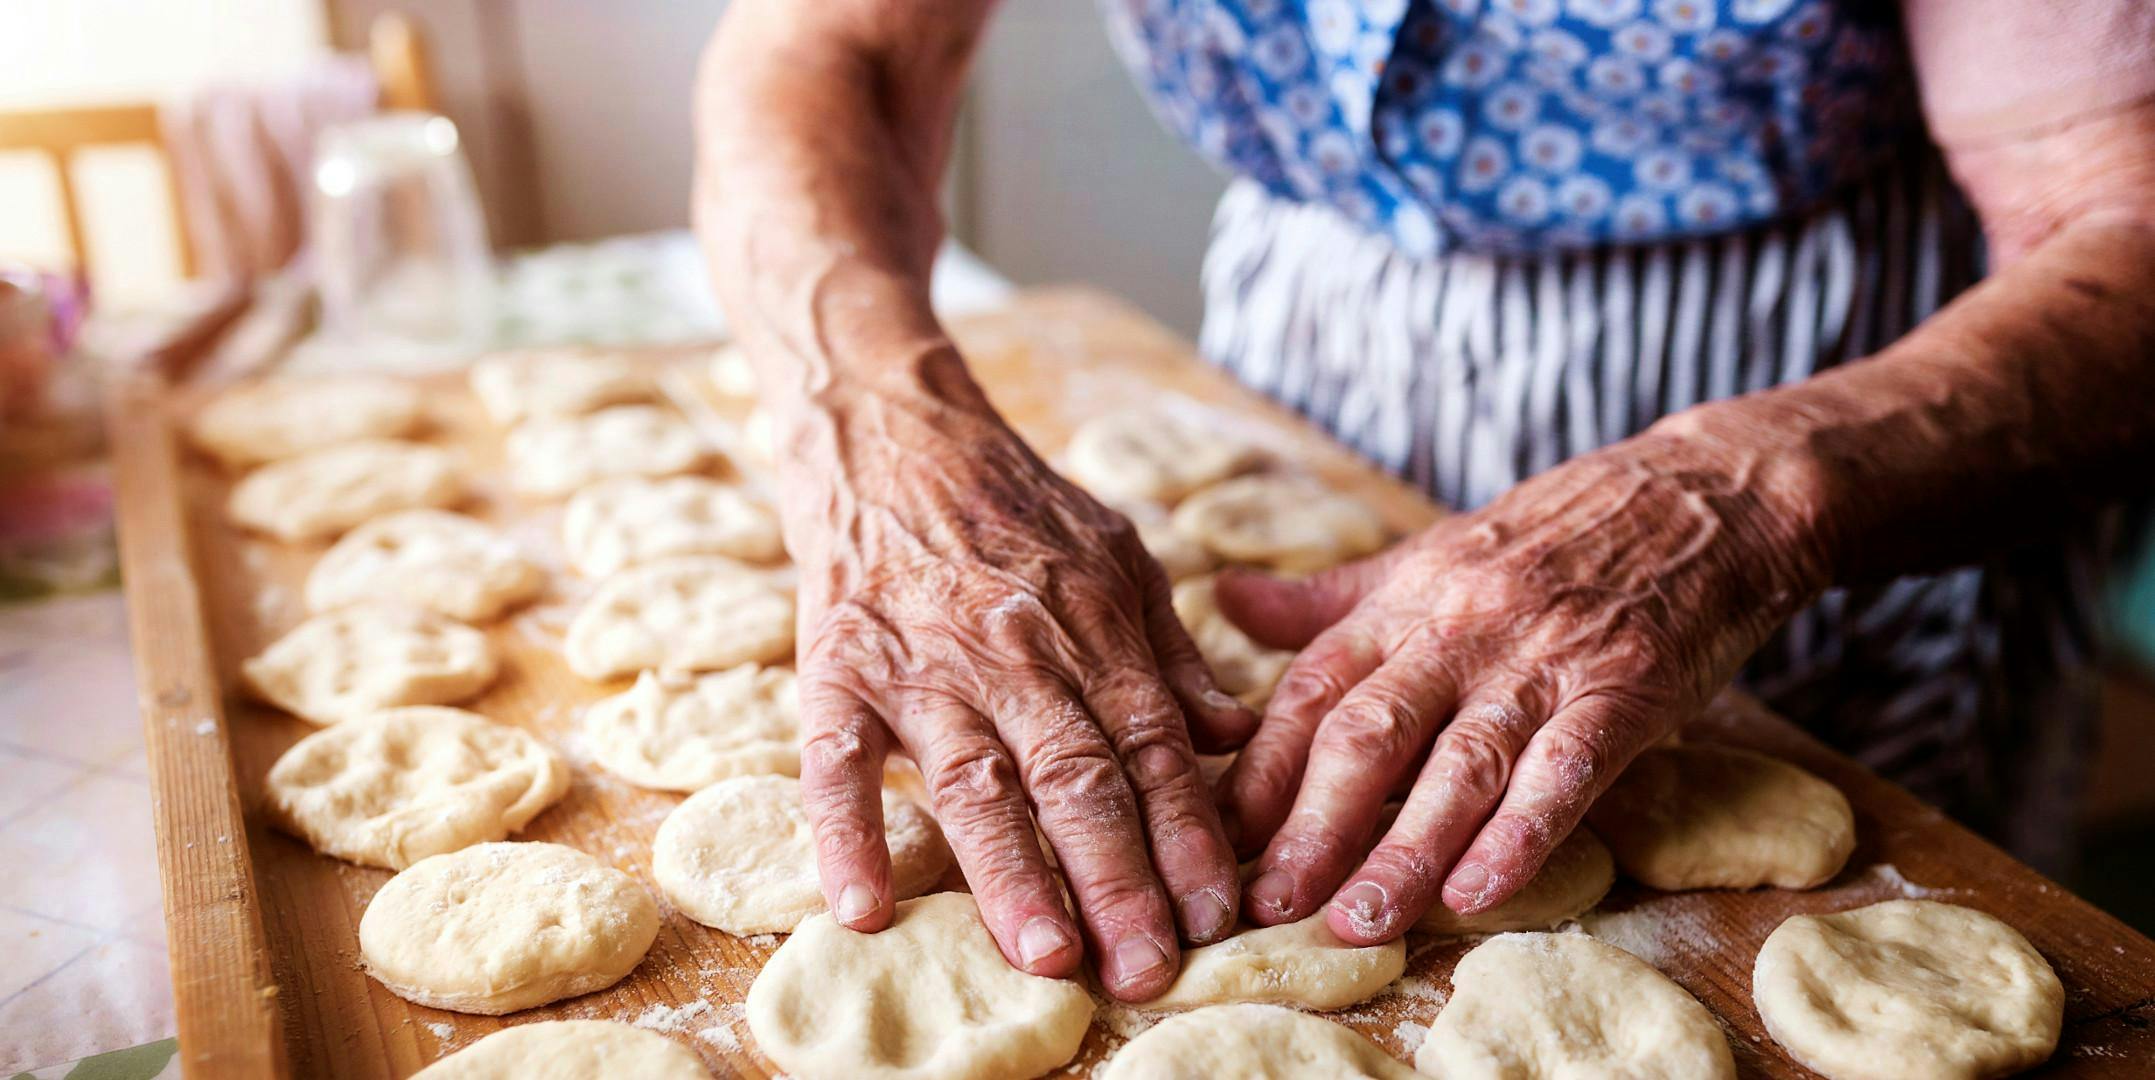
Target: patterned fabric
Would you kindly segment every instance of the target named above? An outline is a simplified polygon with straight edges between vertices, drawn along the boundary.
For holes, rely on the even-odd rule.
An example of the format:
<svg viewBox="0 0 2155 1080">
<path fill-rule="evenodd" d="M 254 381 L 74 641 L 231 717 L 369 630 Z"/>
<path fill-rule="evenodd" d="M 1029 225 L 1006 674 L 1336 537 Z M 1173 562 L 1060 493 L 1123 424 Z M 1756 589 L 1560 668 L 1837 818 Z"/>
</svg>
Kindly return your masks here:
<svg viewBox="0 0 2155 1080">
<path fill-rule="evenodd" d="M 1509 258 L 1466 253 L 1416 260 L 1329 207 L 1282 200 L 1251 181 L 1234 184 L 1221 204 L 1204 269 L 1203 353 L 1245 382 L 1301 412 L 1367 457 L 1457 508 L 1479 507 L 1525 477 L 1641 430 L 1663 415 L 1706 401 L 1804 378 L 1892 342 L 1980 277 L 1980 233 L 1937 164 L 1890 170 L 1833 204 L 1794 221 L 1703 240 Z M 2014 553 L 1985 565 L 1858 590 L 1835 589 L 1763 647 L 1744 675 L 1749 687 L 1813 732 L 2053 873 L 2064 869 L 2096 711 L 2088 668 L 2098 603 L 2091 541 Z"/>
<path fill-rule="evenodd" d="M 1103 0 L 1113 40 L 1164 123 L 1217 164 L 1281 197 L 1326 205 L 1416 257 L 1457 250 L 1521 253 L 1712 234 L 1787 216 L 1874 170 L 1894 148 L 1922 138 L 1922 127 L 1892 4 L 1808 0 Z"/>
</svg>

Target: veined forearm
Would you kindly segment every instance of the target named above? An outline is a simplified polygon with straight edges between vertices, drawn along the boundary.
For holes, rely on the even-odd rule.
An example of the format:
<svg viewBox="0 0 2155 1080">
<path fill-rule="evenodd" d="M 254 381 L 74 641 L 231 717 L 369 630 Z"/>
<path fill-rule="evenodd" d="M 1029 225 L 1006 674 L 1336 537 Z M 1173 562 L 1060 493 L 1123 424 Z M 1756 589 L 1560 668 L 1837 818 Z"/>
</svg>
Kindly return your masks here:
<svg viewBox="0 0 2155 1080">
<path fill-rule="evenodd" d="M 1854 583 L 1953 565 L 2043 534 L 2068 516 L 2116 497 L 2155 486 L 2155 225 L 2112 219 L 2066 226 L 1879 355 L 1794 385 L 1694 409 L 1665 422 L 1656 432 L 1705 444 L 1734 470 L 1759 477 L 1797 533 L 1811 543 L 1828 583 Z"/>
</svg>

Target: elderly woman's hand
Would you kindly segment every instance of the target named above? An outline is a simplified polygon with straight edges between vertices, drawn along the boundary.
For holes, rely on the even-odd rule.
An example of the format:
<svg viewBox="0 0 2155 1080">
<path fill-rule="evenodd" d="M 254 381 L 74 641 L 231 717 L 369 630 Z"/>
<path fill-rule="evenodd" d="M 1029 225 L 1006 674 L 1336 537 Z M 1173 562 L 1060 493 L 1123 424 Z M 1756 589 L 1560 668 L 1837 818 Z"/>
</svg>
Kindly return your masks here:
<svg viewBox="0 0 2155 1080">
<path fill-rule="evenodd" d="M 1079 921 L 1091 943 L 1102 983 L 1114 996 L 1139 1001 L 1163 990 L 1178 968 L 1178 936 L 1205 944 L 1232 930 L 1238 894 L 1235 863 L 1192 750 L 1237 745 L 1257 723 L 1253 713 L 1219 691 L 1170 607 L 1168 582 L 1126 521 L 1056 475 L 989 411 L 968 384 L 944 393 L 861 396 L 788 416 L 787 534 L 802 576 L 800 680 L 804 730 L 802 797 L 817 834 L 823 891 L 841 923 L 868 931 L 888 924 L 893 899 L 878 796 L 882 763 L 894 737 L 922 769 L 934 807 L 991 930 L 1011 964 L 1039 975 L 1069 975 L 1081 957 Z M 1035 818 L 1070 887 L 1076 921 L 1036 840 Z"/>
<path fill-rule="evenodd" d="M 1659 430 L 1537 475 L 1478 512 L 1447 519 L 1386 553 L 1297 583 L 1229 573 L 1219 583 L 1222 609 L 1261 642 L 1303 650 L 1281 681 L 1261 728 L 1221 783 L 1221 811 L 1239 845 L 1264 852 L 1245 890 L 1247 916 L 1265 925 L 1302 919 L 1331 899 L 1330 926 L 1346 940 L 1367 943 L 1395 938 L 1437 902 L 1467 914 L 1491 908 L 1525 883 L 1633 755 L 1700 709 L 1772 630 L 1816 593 L 1823 577 L 1789 481 L 1764 464 L 1729 470 L 1725 452 L 1710 466 L 1694 440 Z M 1386 799 L 1411 780 L 1404 807 L 1372 852 L 1367 848 Z"/>
</svg>

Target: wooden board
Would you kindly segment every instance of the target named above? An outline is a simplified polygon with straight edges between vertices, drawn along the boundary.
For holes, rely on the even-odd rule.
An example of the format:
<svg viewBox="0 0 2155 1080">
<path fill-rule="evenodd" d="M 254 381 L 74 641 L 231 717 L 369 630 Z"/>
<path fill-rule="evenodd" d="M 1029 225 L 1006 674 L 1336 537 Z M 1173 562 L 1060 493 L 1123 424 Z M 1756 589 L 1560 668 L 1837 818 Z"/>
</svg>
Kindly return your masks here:
<svg viewBox="0 0 2155 1080">
<path fill-rule="evenodd" d="M 773 1066 L 755 1052 L 739 1004 L 776 938 L 741 940 L 669 914 L 652 953 L 629 979 L 605 991 L 504 1019 L 463 1016 L 405 1003 L 363 976 L 355 943 L 358 916 L 389 873 L 339 863 L 265 827 L 259 808 L 263 777 L 277 756 L 310 729 L 299 721 L 228 695 L 237 665 L 299 619 L 300 582 L 319 551 L 240 536 L 226 525 L 220 507 L 230 481 L 193 454 L 178 458 L 159 424 L 121 449 L 122 517 L 154 774 L 183 1053 L 200 1076 L 398 1077 L 505 1024 L 545 1018 L 610 1018 L 655 1024 L 693 1048 L 721 1076 L 769 1076 Z M 1992 912 L 2021 929 L 2057 968 L 2068 990 L 2064 1043 L 2046 1071 L 2054 1075 L 2145 1076 L 2155 1059 L 2155 944 L 1757 707 L 1731 698 L 1694 735 L 1760 748 L 1805 765 L 1848 793 L 1862 836 L 1848 872 L 1819 891 L 1662 895 L 1621 885 L 1590 923 L 1594 932 L 1645 956 L 1720 1016 L 1746 1076 L 1808 1076 L 1763 1035 L 1747 987 L 1759 943 L 1784 917 L 1906 896 L 1932 896 Z M 1371 502 L 1402 533 L 1434 519 L 1437 510 L 1293 417 L 1198 362 L 1183 343 L 1121 304 L 1088 291 L 1029 293 L 1004 310 L 960 320 L 954 329 L 998 405 L 1050 457 L 1083 417 L 1139 405 L 1203 415 Z M 574 724 L 581 706 L 624 684 L 594 685 L 569 674 L 554 648 L 585 585 L 564 571 L 553 594 L 490 631 L 504 658 L 504 678 L 473 706 L 495 720 L 536 731 L 576 763 L 575 787 L 520 836 L 572 845 L 649 880 L 649 841 L 678 797 L 631 788 L 588 765 Z M 516 501 L 502 485 L 499 435 L 454 377 L 430 382 L 436 441 L 465 453 L 483 488 L 471 511 L 496 521 L 558 568 L 558 507 Z M 1439 1007 L 1463 944 L 1414 941 L 1407 977 L 1385 995 L 1335 1016 L 1403 1057 Z M 737 449 L 747 403 L 720 398 L 701 380 L 703 349 L 653 356 L 679 369 L 669 393 L 724 446 Z M 1068 1075 L 1083 1075 L 1149 1020 L 1142 1012 L 1107 1006 Z M 223 710 L 212 708 L 167 695 L 212 681 L 228 693 Z M 262 1046 L 262 1020 L 273 1014 L 282 1047 Z M 245 832 L 230 829 L 236 806 Z"/>
</svg>

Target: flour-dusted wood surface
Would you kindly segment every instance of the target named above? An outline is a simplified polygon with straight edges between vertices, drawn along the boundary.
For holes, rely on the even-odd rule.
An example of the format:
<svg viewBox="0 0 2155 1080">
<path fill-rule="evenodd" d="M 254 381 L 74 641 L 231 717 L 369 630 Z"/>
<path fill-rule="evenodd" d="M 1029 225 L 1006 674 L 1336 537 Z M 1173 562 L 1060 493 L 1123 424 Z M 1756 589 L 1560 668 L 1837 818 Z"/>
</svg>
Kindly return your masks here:
<svg viewBox="0 0 2155 1080">
<path fill-rule="evenodd" d="M 364 976 L 355 943 L 358 918 L 389 872 L 342 864 L 266 827 L 259 809 L 263 777 L 277 756 L 311 728 L 234 694 L 236 665 L 300 619 L 300 584 L 319 551 L 238 535 L 220 513 L 231 478 L 173 445 L 155 421 L 121 447 L 123 536 L 154 774 L 183 1052 L 196 1076 L 399 1077 L 504 1025 L 551 1018 L 612 1018 L 651 1025 L 691 1046 L 720 1077 L 771 1075 L 747 1030 L 740 1002 L 776 938 L 738 939 L 669 914 L 655 947 L 630 979 L 602 992 L 504 1018 L 468 1017 L 404 1003 Z M 1855 807 L 1862 839 L 1846 873 L 1820 891 L 1660 895 L 1621 884 L 1587 928 L 1655 963 L 1718 1014 L 1746 1076 L 1807 1077 L 1764 1035 L 1747 989 L 1757 946 L 1785 916 L 1921 895 L 1989 910 L 2020 929 L 2055 965 L 2068 990 L 2064 1042 L 2046 1071 L 2052 1075 L 2145 1076 L 2155 1065 L 2155 944 L 2024 867 L 1895 788 L 1762 711 L 1732 699 L 1691 734 L 1756 747 L 1800 763 L 1840 786 Z M 1402 533 L 1435 518 L 1435 508 L 1292 417 L 1197 362 L 1183 343 L 1122 304 L 1088 291 L 1029 293 L 1004 310 L 963 319 L 954 328 L 995 401 L 1050 458 L 1082 418 L 1132 406 L 1166 409 L 1234 430 L 1371 503 Z M 541 735 L 576 764 L 575 787 L 518 837 L 570 844 L 649 880 L 649 845 L 657 824 L 680 799 L 627 786 L 588 764 L 576 723 L 584 705 L 627 684 L 592 685 L 570 674 L 555 651 L 567 619 L 588 587 L 561 565 L 558 505 L 520 501 L 506 491 L 499 436 L 455 377 L 432 380 L 433 441 L 463 452 L 481 489 L 469 511 L 499 523 L 558 571 L 553 593 L 490 629 L 504 660 L 502 680 L 472 708 Z M 1443 1002 L 1462 943 L 1414 941 L 1406 979 L 1371 1002 L 1333 1015 L 1405 1058 Z M 705 349 L 653 354 L 669 371 L 668 394 L 739 460 L 746 402 L 720 397 L 703 379 Z M 1107 1005 L 1069 1075 L 1083 1075 L 1152 1019 L 1137 1010 Z M 226 701 L 181 700 L 167 691 L 215 681 Z M 283 1058 L 262 1036 L 267 1022 L 278 1024 Z M 266 956 L 267 974 L 252 978 L 254 956 Z M 244 834 L 229 829 L 235 807 L 244 815 Z M 168 407 L 183 414 L 193 403 L 180 395 Z"/>
</svg>

